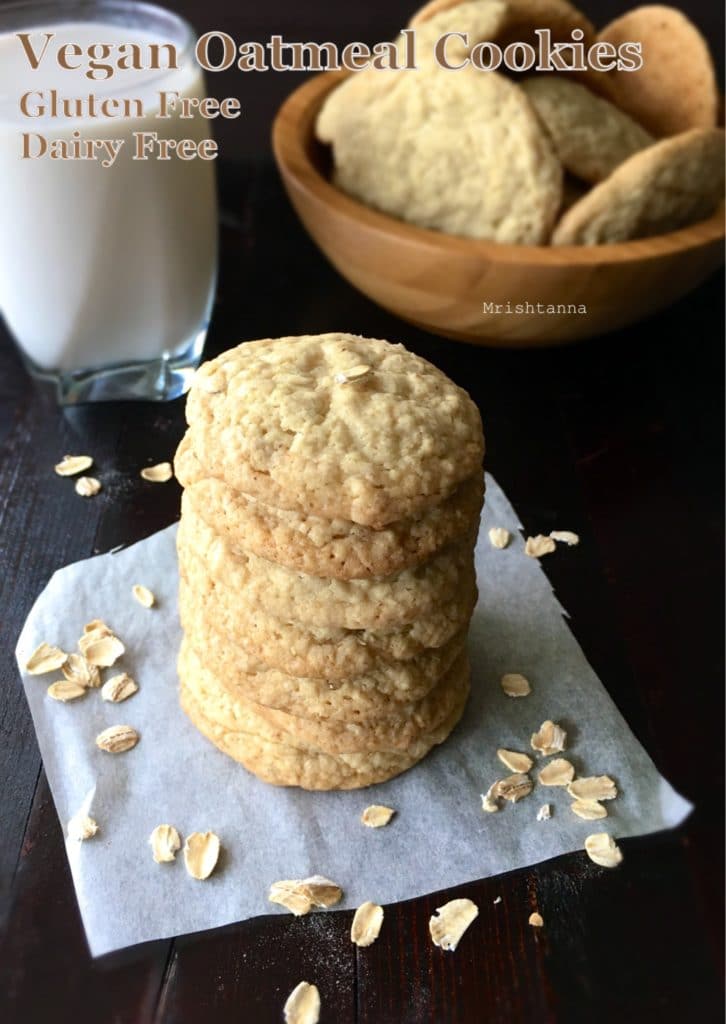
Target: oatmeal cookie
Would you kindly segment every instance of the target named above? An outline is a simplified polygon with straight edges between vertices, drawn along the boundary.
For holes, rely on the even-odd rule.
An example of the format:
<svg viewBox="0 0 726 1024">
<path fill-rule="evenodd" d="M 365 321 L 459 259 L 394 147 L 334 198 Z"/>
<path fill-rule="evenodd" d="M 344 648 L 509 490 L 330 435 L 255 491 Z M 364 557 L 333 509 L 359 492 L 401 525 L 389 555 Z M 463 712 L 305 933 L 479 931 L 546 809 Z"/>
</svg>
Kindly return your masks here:
<svg viewBox="0 0 726 1024">
<path fill-rule="evenodd" d="M 429 363 L 398 345 L 344 333 L 247 342 L 202 365 L 197 373 L 186 405 L 190 441 L 201 462 L 235 489 L 277 507 L 332 519 L 338 517 L 375 528 L 416 515 L 448 498 L 462 481 L 481 471 L 484 443 L 479 412 L 469 396 Z"/>
</svg>

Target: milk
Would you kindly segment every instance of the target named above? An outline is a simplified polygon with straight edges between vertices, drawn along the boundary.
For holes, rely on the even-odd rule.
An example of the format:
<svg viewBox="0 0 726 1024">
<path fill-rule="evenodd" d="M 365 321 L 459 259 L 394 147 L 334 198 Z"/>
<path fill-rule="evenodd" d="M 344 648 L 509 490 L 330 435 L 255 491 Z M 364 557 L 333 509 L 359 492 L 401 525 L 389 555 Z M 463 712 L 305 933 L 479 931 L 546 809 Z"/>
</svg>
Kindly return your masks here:
<svg viewBox="0 0 726 1024">
<path fill-rule="evenodd" d="M 180 70 L 123 70 L 104 80 L 87 78 L 87 65 L 72 71 L 57 66 L 56 51 L 61 44 L 128 43 L 174 42 L 135 28 L 89 22 L 67 22 L 28 27 L 37 54 L 41 51 L 45 32 L 55 33 L 37 70 L 33 70 L 14 32 L 0 34 L 0 309 L 10 331 L 36 368 L 63 372 L 157 359 L 181 350 L 205 327 L 214 286 L 216 259 L 216 203 L 213 159 L 155 159 L 150 147 L 144 160 L 133 160 L 137 132 L 154 132 L 160 141 L 209 138 L 209 122 L 200 117 L 181 120 L 176 114 L 159 120 L 159 91 L 174 90 L 183 97 L 204 98 L 203 78 L 191 55 L 178 46 Z M 23 133 L 31 133 L 31 154 L 39 150 L 38 133 L 55 149 L 96 139 L 99 159 L 23 159 Z M 111 98 L 139 98 L 144 108 L 124 111 L 119 101 L 120 115 L 109 119 L 89 113 L 89 92 L 96 102 Z M 17 106 L 21 94 L 32 91 L 31 109 L 47 108 L 41 117 L 23 117 Z M 83 101 L 80 117 L 72 101 L 71 116 L 50 117 L 64 97 Z"/>
</svg>

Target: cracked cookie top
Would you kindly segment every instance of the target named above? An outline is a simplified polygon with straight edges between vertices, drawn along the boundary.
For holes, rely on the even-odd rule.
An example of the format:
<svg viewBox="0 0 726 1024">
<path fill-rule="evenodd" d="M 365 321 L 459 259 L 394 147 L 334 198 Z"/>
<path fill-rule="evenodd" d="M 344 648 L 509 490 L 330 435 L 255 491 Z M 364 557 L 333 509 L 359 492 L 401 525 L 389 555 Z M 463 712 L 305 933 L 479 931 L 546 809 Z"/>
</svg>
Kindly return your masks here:
<svg viewBox="0 0 726 1024">
<path fill-rule="evenodd" d="M 484 443 L 479 412 L 470 397 L 434 366 L 397 344 L 340 333 L 246 342 L 201 366 L 186 404 L 190 443 L 210 474 L 224 479 L 229 485 L 279 508 L 305 512 L 329 518 L 340 517 L 377 529 L 446 500 L 461 481 L 481 471 Z"/>
</svg>

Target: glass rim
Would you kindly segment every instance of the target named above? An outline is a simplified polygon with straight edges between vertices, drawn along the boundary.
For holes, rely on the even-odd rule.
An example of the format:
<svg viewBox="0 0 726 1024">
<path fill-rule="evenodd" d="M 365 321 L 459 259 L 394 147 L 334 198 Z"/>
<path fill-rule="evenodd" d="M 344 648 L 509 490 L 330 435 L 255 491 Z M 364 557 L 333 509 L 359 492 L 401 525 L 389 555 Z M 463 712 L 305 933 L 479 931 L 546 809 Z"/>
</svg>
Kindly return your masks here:
<svg viewBox="0 0 726 1024">
<path fill-rule="evenodd" d="M 194 47 L 196 35 L 191 23 L 174 11 L 146 0 L 12 0 L 0 4 L 0 33 L 10 31 L 4 23 L 13 20 L 13 15 L 22 17 L 23 13 L 31 14 L 48 11 L 48 25 L 72 20 L 69 15 L 77 14 L 79 22 L 97 23 L 102 26 L 116 23 L 103 19 L 103 11 L 139 15 L 139 24 L 132 26 L 144 30 L 144 17 L 147 23 L 156 20 L 166 20 L 173 23 L 179 28 L 182 41 L 179 45 L 179 57 L 185 57 L 191 53 Z M 42 26 L 43 21 L 34 21 L 26 25 L 18 24 L 15 30 L 21 30 L 25 27 Z M 160 72 L 159 79 L 169 73 L 169 68 Z M 97 18 L 91 17 L 95 13 L 99 14 Z"/>
</svg>

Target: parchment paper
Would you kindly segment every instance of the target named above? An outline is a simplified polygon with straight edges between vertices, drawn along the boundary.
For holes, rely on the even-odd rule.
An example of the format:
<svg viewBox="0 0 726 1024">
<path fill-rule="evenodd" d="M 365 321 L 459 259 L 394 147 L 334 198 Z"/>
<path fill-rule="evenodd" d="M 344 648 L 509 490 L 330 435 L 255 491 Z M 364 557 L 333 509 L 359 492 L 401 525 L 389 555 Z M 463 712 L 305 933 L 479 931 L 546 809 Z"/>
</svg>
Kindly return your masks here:
<svg viewBox="0 0 726 1024">
<path fill-rule="evenodd" d="M 219 752 L 195 730 L 178 707 L 175 656 L 180 638 L 176 604 L 177 568 L 173 526 L 125 550 L 76 563 L 56 572 L 32 609 L 17 645 L 20 669 L 40 641 L 47 641 L 72 651 L 87 620 L 106 619 L 126 644 L 127 653 L 105 677 L 125 669 L 139 682 L 139 692 L 123 704 L 109 704 L 94 690 L 75 703 L 59 704 L 46 696 L 47 685 L 61 674 L 23 678 L 48 779 L 62 826 L 83 806 L 100 824 L 98 835 L 82 843 L 66 839 L 66 849 L 91 952 L 98 955 L 139 942 L 213 927 L 267 913 L 287 913 L 266 901 L 272 881 L 324 873 L 346 891 L 341 910 L 368 900 L 387 904 L 579 850 L 590 831 L 609 831 L 619 837 L 645 834 L 680 824 L 692 808 L 662 777 L 613 704 L 573 636 L 538 561 L 525 556 L 516 513 L 496 483 L 488 477 L 486 507 L 476 557 L 481 595 L 471 629 L 473 693 L 463 720 L 450 739 L 415 768 L 389 783 L 348 793 L 312 793 L 266 786 Z M 585 822 L 572 814 L 565 789 L 537 786 L 529 797 L 494 814 L 482 813 L 480 796 L 494 779 L 509 773 L 495 756 L 498 746 L 528 752 L 530 735 L 548 717 L 571 729 L 568 753 L 580 774 L 612 774 L 622 792 L 603 821 Z M 147 841 L 153 827 L 170 822 L 183 834 L 211 829 L 220 836 L 224 849 L 217 872 L 205 883 L 188 877 L 180 854 L 173 864 L 155 865 Z M 142 737 L 135 750 L 114 757 L 95 748 L 95 735 L 111 724 L 130 724 Z M 398 812 L 391 825 L 374 831 L 359 824 L 361 811 L 371 802 L 392 805 Z M 507 671 L 523 672 L 534 687 L 529 697 L 515 700 L 502 694 L 498 679 Z M 491 525 L 506 526 L 514 535 L 508 550 L 493 550 L 486 535 Z M 142 582 L 157 595 L 158 606 L 147 611 L 132 598 L 131 587 Z M 552 804 L 552 819 L 538 823 L 536 813 L 544 802 Z"/>
</svg>

